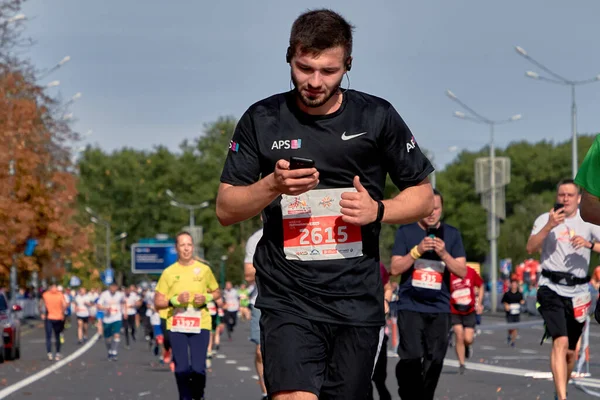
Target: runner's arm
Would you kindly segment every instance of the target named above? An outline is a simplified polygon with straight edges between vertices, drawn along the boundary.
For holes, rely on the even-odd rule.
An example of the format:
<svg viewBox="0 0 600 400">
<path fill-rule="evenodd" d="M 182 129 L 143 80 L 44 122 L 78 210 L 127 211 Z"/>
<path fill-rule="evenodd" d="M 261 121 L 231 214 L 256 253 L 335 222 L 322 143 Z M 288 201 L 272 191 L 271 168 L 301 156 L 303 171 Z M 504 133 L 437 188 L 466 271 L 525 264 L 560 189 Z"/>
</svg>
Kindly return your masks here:
<svg viewBox="0 0 600 400">
<path fill-rule="evenodd" d="M 535 253 L 541 251 L 543 243 L 546 238 L 552 229 L 550 225 L 545 225 L 538 233 L 530 236 L 527 243 L 526 248 L 528 254 Z"/>
<path fill-rule="evenodd" d="M 157 292 L 155 292 L 154 300 L 154 304 L 156 311 L 169 308 L 169 299 L 165 298 L 167 297 L 161 293 Z"/>
<path fill-rule="evenodd" d="M 244 263 L 244 277 L 248 284 L 253 284 L 255 281 L 256 270 L 253 265 L 252 263 Z"/>
<path fill-rule="evenodd" d="M 390 275 L 395 276 L 402 274 L 408 270 L 413 264 L 415 260 L 409 253 L 403 256 L 392 256 L 391 260 Z"/>
<path fill-rule="evenodd" d="M 426 217 L 432 213 L 434 204 L 434 199 L 433 190 L 428 178 L 426 178 L 416 185 L 405 189 L 392 199 L 382 200 L 385 207 L 384 216 L 381 222 L 389 224 L 406 224 L 414 222 Z"/>
<path fill-rule="evenodd" d="M 221 183 L 218 190 L 216 205 L 216 213 L 218 221 L 224 226 L 228 226 L 248 219 L 257 215 L 281 194 L 275 188 L 274 175 L 273 173 L 248 186 L 235 186 L 225 183 Z"/>
<path fill-rule="evenodd" d="M 218 288 L 213 291 L 207 291 L 213 296 L 213 300 L 215 301 L 221 298 L 221 294 L 220 289 L 219 290 Z"/>
<path fill-rule="evenodd" d="M 477 303 L 483 310 L 483 304 L 485 292 L 485 287 L 483 283 L 478 287 L 479 289 L 477 295 L 478 299 L 478 303 Z"/>
<path fill-rule="evenodd" d="M 584 189 L 582 189 L 582 193 L 580 213 L 583 220 L 589 223 L 596 225 L 600 225 L 600 198 L 591 194 Z"/>
<path fill-rule="evenodd" d="M 466 261 L 466 257 L 459 257 L 455 258 L 451 256 L 449 252 L 446 252 L 443 257 L 441 257 L 442 261 L 446 264 L 447 269 L 452 273 L 461 278 L 465 278 L 467 273 Z"/>
</svg>

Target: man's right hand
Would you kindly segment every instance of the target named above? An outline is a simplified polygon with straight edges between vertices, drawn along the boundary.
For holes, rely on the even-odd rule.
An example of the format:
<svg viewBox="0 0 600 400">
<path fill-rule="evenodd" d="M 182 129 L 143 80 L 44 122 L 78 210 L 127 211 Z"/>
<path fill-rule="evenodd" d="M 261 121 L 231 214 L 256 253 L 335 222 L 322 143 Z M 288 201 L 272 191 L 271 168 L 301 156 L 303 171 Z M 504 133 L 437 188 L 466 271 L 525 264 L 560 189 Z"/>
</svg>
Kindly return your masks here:
<svg viewBox="0 0 600 400">
<path fill-rule="evenodd" d="M 563 223 L 565 219 L 565 214 L 564 207 L 556 211 L 553 210 L 555 209 L 551 209 L 549 213 L 549 219 L 547 225 L 549 227 L 552 229 L 559 225 Z"/>
<path fill-rule="evenodd" d="M 189 298 L 190 298 L 189 292 L 183 292 L 179 294 L 177 298 L 177 301 L 182 304 L 186 304 L 189 302 Z"/>
<path fill-rule="evenodd" d="M 423 254 L 428 251 L 436 249 L 435 248 L 435 239 L 429 238 L 431 237 L 426 236 L 419 244 L 417 248 L 418 252 L 421 254 Z"/>
<path fill-rule="evenodd" d="M 308 168 L 293 170 L 289 170 L 290 163 L 286 160 L 280 159 L 276 164 L 275 169 L 273 174 L 274 186 L 277 192 L 289 195 L 299 195 L 315 188 L 319 183 L 319 173 L 316 168 Z"/>
</svg>

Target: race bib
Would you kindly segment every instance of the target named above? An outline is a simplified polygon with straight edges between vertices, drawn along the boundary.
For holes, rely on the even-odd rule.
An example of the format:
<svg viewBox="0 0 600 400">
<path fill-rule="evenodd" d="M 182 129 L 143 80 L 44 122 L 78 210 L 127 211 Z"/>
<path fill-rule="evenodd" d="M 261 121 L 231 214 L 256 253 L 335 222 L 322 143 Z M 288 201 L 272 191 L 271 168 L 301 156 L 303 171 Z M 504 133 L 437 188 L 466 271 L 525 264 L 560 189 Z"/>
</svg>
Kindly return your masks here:
<svg viewBox="0 0 600 400">
<path fill-rule="evenodd" d="M 471 290 L 468 288 L 464 288 L 457 290 L 453 291 L 451 295 L 457 305 L 470 305 L 472 301 L 471 294 Z"/>
<path fill-rule="evenodd" d="M 363 255 L 362 248 L 362 235 L 360 226 L 353 225 L 343 221 L 340 206 L 341 195 L 345 192 L 356 192 L 355 188 L 342 188 L 338 189 L 326 189 L 312 190 L 297 196 L 283 195 L 281 201 L 281 210 L 283 218 L 283 249 L 287 260 L 309 261 L 332 260 L 359 257 Z"/>
<path fill-rule="evenodd" d="M 588 292 L 577 296 L 572 299 L 573 305 L 573 310 L 575 319 L 580 323 L 585 322 L 590 307 L 592 302 L 591 296 L 590 292 Z"/>
<path fill-rule="evenodd" d="M 436 290 L 441 290 L 443 277 L 443 273 L 445 269 L 445 264 L 440 261 L 417 259 L 414 264 L 414 270 L 412 276 L 412 286 L 422 288 Z"/>
<path fill-rule="evenodd" d="M 516 315 L 520 314 L 521 310 L 521 304 L 519 303 L 511 303 L 513 304 L 509 304 L 509 314 L 512 315 Z"/>
<path fill-rule="evenodd" d="M 174 315 L 172 319 L 171 330 L 172 332 L 189 333 L 200 333 L 201 329 L 201 311 L 193 308 L 192 306 L 187 309 L 176 309 Z"/>
</svg>

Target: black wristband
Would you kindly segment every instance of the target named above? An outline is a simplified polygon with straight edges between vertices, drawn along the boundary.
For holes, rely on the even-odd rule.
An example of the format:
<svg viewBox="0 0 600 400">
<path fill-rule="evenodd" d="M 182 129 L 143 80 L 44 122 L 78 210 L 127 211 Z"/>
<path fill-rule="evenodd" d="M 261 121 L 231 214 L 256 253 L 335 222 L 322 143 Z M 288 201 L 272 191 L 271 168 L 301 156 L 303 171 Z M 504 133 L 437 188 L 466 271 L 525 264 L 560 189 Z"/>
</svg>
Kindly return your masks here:
<svg viewBox="0 0 600 400">
<path fill-rule="evenodd" d="M 378 210 L 376 220 L 373 222 L 378 223 L 380 223 L 382 220 L 384 215 L 385 207 L 382 201 L 378 200 L 376 200 L 378 204 Z"/>
</svg>

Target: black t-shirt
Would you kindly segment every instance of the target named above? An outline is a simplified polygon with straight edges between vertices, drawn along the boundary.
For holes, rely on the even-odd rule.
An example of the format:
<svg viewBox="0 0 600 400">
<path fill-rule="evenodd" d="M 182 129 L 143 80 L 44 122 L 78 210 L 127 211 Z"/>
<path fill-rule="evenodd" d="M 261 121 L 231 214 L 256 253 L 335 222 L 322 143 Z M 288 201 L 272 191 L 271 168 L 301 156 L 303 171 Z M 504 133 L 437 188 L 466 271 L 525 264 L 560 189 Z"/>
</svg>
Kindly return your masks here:
<svg viewBox="0 0 600 400">
<path fill-rule="evenodd" d="M 519 306 L 514 306 L 505 313 L 508 315 L 520 315 L 520 304 L 523 299 L 523 295 L 519 290 L 515 293 L 509 290 L 510 291 L 505 292 L 502 298 L 502 303 L 508 303 L 510 308 L 510 304 L 519 304 Z"/>
<path fill-rule="evenodd" d="M 441 260 L 435 251 L 428 251 L 417 260 L 413 264 L 406 272 L 401 275 L 401 281 L 399 286 L 398 309 L 427 313 L 450 313 L 450 280 L 451 274 L 448 269 L 441 265 Z M 417 223 L 400 226 L 397 230 L 392 254 L 394 256 L 404 256 L 408 253 L 425 238 L 427 232 Z M 455 227 L 441 222 L 436 235 L 444 241 L 446 250 L 453 258 L 466 257 L 460 232 Z M 441 280 L 437 281 L 431 278 L 432 273 L 428 272 L 429 278 L 420 275 L 418 270 L 415 274 L 415 268 L 419 269 L 420 266 L 432 267 L 441 269 L 434 271 L 441 274 Z"/>
<path fill-rule="evenodd" d="M 256 282 L 260 293 L 255 305 L 259 308 L 280 310 L 318 321 L 367 326 L 378 326 L 384 323 L 383 293 L 379 269 L 379 242 L 380 224 L 373 223 L 362 227 L 345 226 L 340 217 L 318 234 L 312 224 L 304 225 L 308 230 L 298 229 L 292 224 L 305 222 L 286 219 L 296 212 L 312 218 L 327 208 L 339 210 L 339 199 L 326 195 L 316 199 L 325 189 L 353 188 L 353 178 L 357 175 L 373 199 L 383 199 L 385 182 L 388 173 L 397 187 L 401 190 L 419 183 L 433 171 L 433 167 L 420 150 L 412 134 L 392 105 L 385 100 L 350 89 L 344 94 L 340 108 L 332 114 L 320 116 L 309 116 L 297 107 L 294 91 L 275 95 L 255 104 L 242 116 L 235 130 L 220 182 L 238 186 L 249 185 L 273 172 L 277 161 L 295 156 L 313 159 L 320 174 L 318 190 L 309 192 L 315 203 L 307 203 L 308 197 L 280 196 L 263 210 L 264 232 L 255 252 Z M 325 249 L 317 246 L 289 253 L 288 239 L 296 244 L 350 240 L 357 239 L 362 249 L 362 255 L 353 247 L 336 246 Z M 328 229 L 335 229 L 336 235 L 332 236 Z M 290 239 L 290 229 L 296 230 Z"/>
</svg>

